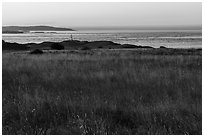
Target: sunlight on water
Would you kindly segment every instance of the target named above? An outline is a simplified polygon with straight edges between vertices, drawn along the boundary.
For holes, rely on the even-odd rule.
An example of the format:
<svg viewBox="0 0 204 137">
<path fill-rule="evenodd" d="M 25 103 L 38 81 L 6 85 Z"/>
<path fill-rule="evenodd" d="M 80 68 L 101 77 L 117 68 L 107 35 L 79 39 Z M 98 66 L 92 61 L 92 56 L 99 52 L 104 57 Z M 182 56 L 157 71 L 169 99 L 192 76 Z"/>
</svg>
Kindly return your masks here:
<svg viewBox="0 0 204 137">
<path fill-rule="evenodd" d="M 33 32 L 21 34 L 3 34 L 3 38 L 2 39 L 8 42 L 27 43 L 38 43 L 46 41 L 58 42 L 71 39 L 71 34 L 74 40 L 87 41 L 95 41 L 104 40 L 111 41 L 122 44 L 131 44 L 156 47 L 165 46 L 171 48 L 202 48 L 202 32 L 198 31 L 181 31 L 183 32 L 175 31 L 155 31 L 146 30 L 142 31 L 143 30 L 137 31 L 129 31 L 131 30 L 125 31 L 115 31 L 101 30 L 99 31 L 57 31 L 53 32 L 49 31 L 43 32 Z"/>
</svg>

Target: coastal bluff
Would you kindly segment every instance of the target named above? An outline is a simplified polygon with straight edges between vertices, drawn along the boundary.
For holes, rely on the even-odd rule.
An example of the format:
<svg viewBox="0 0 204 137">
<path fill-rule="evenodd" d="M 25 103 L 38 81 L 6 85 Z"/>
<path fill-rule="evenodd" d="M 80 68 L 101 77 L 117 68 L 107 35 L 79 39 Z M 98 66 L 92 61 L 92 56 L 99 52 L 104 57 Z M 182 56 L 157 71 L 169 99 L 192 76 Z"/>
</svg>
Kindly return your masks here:
<svg viewBox="0 0 204 137">
<path fill-rule="evenodd" d="M 23 44 L 15 43 L 5 42 L 3 39 L 2 41 L 2 50 L 30 50 L 37 49 L 46 50 L 50 50 L 54 49 L 52 48 L 54 44 L 57 44 L 64 47 L 65 50 L 71 50 L 96 49 L 120 49 L 129 48 L 127 49 L 134 48 L 151 48 L 153 47 L 147 46 L 136 45 L 128 44 L 121 44 L 110 41 L 84 41 L 72 40 L 68 40 L 60 42 L 51 42 L 33 43 L 29 43 Z"/>
</svg>

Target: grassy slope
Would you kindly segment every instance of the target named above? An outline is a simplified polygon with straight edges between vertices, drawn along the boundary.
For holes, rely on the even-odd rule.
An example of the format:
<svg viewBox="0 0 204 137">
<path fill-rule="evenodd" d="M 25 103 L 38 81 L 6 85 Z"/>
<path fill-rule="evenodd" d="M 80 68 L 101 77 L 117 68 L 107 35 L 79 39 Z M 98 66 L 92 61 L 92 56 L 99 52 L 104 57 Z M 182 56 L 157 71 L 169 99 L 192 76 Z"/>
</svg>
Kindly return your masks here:
<svg viewBox="0 0 204 137">
<path fill-rule="evenodd" d="M 3 72 L 3 113 L 3 126 L 2 128 L 3 134 L 202 134 L 202 77 L 201 72 L 202 60 L 201 55 L 155 55 L 145 54 L 141 55 L 133 51 L 123 51 L 96 52 L 95 50 L 94 54 L 78 53 L 70 53 L 34 55 L 4 53 L 2 66 Z"/>
</svg>

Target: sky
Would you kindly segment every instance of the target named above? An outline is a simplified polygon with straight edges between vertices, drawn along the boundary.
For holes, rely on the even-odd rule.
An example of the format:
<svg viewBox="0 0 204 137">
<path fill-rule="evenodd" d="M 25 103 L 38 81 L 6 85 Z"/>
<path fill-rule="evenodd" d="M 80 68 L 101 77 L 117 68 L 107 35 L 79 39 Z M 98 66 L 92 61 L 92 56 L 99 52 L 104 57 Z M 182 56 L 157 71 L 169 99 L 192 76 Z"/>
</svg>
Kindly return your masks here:
<svg viewBox="0 0 204 137">
<path fill-rule="evenodd" d="M 56 3 L 50 2 L 39 3 L 35 2 L 16 2 L 18 3 L 10 2 L 2 4 L 2 26 L 15 25 L 46 25 L 64 27 L 117 27 L 122 26 L 126 27 L 143 26 L 191 26 L 202 25 L 202 2 L 196 2 L 192 3 L 188 2 L 163 3 L 159 2 L 152 2 L 154 3 L 147 2 L 143 3 L 139 2 L 104 2 L 100 3 L 98 2 L 94 3 L 86 2 L 82 3 L 60 2 Z"/>
</svg>

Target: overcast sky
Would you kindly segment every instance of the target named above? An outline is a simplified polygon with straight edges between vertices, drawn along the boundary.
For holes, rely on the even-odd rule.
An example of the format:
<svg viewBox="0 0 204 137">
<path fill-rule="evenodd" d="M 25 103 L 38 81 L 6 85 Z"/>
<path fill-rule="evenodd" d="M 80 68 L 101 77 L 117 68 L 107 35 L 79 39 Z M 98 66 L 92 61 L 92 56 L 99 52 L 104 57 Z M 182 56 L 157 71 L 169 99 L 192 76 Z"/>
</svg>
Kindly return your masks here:
<svg viewBox="0 0 204 137">
<path fill-rule="evenodd" d="M 144 3 L 109 3 L 111 2 L 103 3 L 87 3 L 89 2 L 81 3 L 69 3 L 71 2 L 63 3 L 54 3 L 50 2 L 42 3 L 18 3 L 3 3 L 2 10 L 2 23 L 5 27 L 5 25 L 48 25 L 66 27 L 77 27 L 106 26 L 152 26 L 156 25 L 157 26 L 163 25 L 167 26 L 184 25 L 186 26 L 191 25 L 202 25 L 202 3 L 188 3 L 190 2 L 182 3 L 152 3 L 148 2 Z"/>
</svg>

